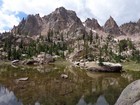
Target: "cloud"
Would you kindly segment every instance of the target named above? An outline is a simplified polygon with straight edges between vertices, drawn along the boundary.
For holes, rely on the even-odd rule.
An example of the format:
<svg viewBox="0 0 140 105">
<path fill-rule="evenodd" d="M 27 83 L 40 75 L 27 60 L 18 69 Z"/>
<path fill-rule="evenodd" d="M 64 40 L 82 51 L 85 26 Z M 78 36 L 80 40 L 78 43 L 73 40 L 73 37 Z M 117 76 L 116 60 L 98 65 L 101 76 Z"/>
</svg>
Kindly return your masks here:
<svg viewBox="0 0 140 105">
<path fill-rule="evenodd" d="M 62 6 L 63 6 L 67 9 L 74 10 L 81 19 L 83 21 L 87 18 L 96 18 L 102 26 L 103 24 L 104 26 L 105 21 L 111 16 L 116 20 L 119 25 L 126 22 L 133 21 L 137 21 L 140 17 L 140 5 L 139 7 L 140 1 L 138 0 L 95 0 L 9 0 L 0 0 L 0 17 L 1 15 L 0 22 L 0 31 L 6 30 L 5 29 L 5 27 L 9 27 L 9 30 L 13 25 L 17 25 L 22 17 L 23 15 L 25 18 L 26 14 L 35 14 L 39 13 L 41 16 L 46 15 L 50 13 L 55 10 L 55 8 Z"/>
<path fill-rule="evenodd" d="M 134 1 L 130 0 L 129 1 L 127 0 L 89 0 L 88 5 L 87 3 L 88 8 L 92 11 L 92 15 L 93 14 L 99 19 L 101 24 L 103 24 L 110 15 L 116 20 L 119 25 L 125 22 L 129 22 L 130 20 L 133 21 L 137 21 L 140 17 L 140 5 L 139 7 L 140 1 L 138 0 L 132 0 Z"/>
<path fill-rule="evenodd" d="M 2 11 L 0 11 L 0 32 L 2 32 L 7 31 L 15 25 L 17 25 L 20 20 L 19 17 L 16 17 L 15 14 L 11 14 L 7 12 L 2 13 L 4 12 Z"/>
</svg>

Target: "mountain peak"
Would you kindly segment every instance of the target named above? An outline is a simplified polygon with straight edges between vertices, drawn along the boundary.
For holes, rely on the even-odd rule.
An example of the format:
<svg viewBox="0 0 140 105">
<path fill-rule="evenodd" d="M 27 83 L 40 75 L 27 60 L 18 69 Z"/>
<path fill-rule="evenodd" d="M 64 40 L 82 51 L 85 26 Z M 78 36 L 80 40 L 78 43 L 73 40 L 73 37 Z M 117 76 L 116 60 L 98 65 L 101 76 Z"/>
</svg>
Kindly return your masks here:
<svg viewBox="0 0 140 105">
<path fill-rule="evenodd" d="M 140 18 L 137 22 L 138 25 L 140 25 Z"/>
<path fill-rule="evenodd" d="M 55 11 L 58 12 L 66 12 L 67 10 L 63 7 L 58 7 L 60 8 L 56 8 Z"/>
<path fill-rule="evenodd" d="M 116 22 L 113 18 L 113 17 L 110 16 L 110 17 L 106 22 L 104 26 L 104 30 L 106 33 L 115 34 L 120 34 L 118 35 L 122 34 Z"/>
<path fill-rule="evenodd" d="M 111 25 L 113 27 L 118 27 L 118 26 L 116 22 L 112 16 L 110 16 L 110 18 L 106 21 L 105 26 Z"/>
<path fill-rule="evenodd" d="M 109 19 L 111 20 L 115 20 L 114 19 L 111 15 Z"/>
</svg>

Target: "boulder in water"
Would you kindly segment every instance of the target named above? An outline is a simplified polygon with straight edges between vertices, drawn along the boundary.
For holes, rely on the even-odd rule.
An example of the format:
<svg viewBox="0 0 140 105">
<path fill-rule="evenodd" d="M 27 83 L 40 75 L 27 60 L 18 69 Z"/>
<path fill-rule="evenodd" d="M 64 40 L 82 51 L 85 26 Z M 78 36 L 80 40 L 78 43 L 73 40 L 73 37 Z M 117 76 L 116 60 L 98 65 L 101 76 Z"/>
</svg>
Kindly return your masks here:
<svg viewBox="0 0 140 105">
<path fill-rule="evenodd" d="M 117 105 L 140 105 L 140 80 L 137 80 L 135 81 L 130 84 L 123 90 L 116 103 L 114 104 Z"/>
</svg>

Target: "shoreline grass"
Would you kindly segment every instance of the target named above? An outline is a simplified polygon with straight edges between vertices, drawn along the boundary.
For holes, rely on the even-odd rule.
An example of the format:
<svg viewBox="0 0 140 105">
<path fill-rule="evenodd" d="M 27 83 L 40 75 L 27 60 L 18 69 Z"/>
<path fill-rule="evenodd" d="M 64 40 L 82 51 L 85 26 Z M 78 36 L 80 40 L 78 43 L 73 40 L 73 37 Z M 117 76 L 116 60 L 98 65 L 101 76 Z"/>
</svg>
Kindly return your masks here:
<svg viewBox="0 0 140 105">
<path fill-rule="evenodd" d="M 140 71 L 140 63 L 136 63 L 136 62 L 131 61 L 129 62 L 122 63 L 123 69 L 123 70 L 128 71 Z"/>
</svg>

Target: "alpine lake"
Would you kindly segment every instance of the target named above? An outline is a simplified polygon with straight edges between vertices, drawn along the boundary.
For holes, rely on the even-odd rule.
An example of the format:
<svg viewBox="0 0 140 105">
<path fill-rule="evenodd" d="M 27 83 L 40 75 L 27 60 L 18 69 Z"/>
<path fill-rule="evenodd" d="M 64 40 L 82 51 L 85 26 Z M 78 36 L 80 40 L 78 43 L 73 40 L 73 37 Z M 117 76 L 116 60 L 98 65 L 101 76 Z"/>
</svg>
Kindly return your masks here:
<svg viewBox="0 0 140 105">
<path fill-rule="evenodd" d="M 124 88 L 130 83 L 140 78 L 140 72 L 138 71 L 127 71 L 120 73 L 100 73 L 90 72 L 73 66 L 67 62 L 63 61 L 60 61 L 53 64 L 47 65 L 41 66 L 43 65 L 37 66 L 13 66 L 10 64 L 1 63 L 0 66 L 0 105 L 114 105 L 119 96 Z M 61 77 L 61 74 L 65 74 L 69 76 L 67 79 Z M 21 80 L 20 82 L 20 78 L 28 79 L 26 80 Z"/>
</svg>

